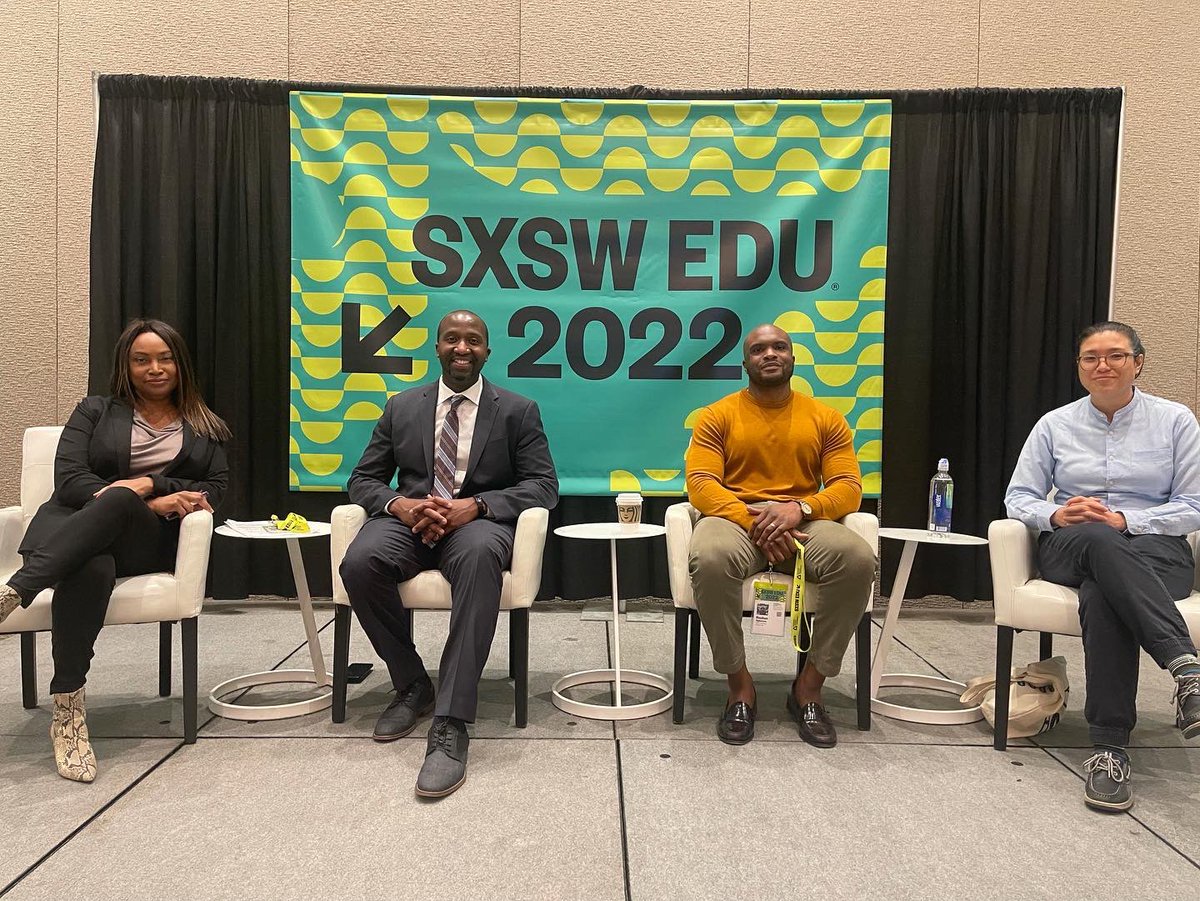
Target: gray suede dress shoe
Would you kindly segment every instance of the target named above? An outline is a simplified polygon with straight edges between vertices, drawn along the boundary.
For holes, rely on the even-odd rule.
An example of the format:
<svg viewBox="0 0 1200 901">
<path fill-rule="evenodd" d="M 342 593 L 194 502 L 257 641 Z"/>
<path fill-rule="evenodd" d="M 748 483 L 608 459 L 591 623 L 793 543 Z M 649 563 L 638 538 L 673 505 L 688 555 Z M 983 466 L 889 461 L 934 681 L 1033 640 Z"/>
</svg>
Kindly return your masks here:
<svg viewBox="0 0 1200 901">
<path fill-rule="evenodd" d="M 373 736 L 374 740 L 382 742 L 396 740 L 409 734 L 415 727 L 419 718 L 429 713 L 434 708 L 435 694 L 430 678 L 426 675 L 417 679 L 404 689 L 397 692 L 397 696 L 379 717 L 375 727 Z"/>
<path fill-rule="evenodd" d="M 438 798 L 449 795 L 459 788 L 465 780 L 469 741 L 465 722 L 454 718 L 438 716 L 434 718 L 428 737 L 427 756 L 418 776 L 415 792 L 419 797 Z"/>
</svg>

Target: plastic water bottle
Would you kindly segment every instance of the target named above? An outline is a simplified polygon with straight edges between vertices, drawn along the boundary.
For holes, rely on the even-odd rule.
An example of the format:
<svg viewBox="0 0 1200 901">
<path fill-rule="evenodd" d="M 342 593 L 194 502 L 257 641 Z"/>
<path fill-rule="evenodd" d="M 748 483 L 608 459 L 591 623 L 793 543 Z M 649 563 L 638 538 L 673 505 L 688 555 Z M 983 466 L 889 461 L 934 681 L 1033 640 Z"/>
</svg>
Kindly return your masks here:
<svg viewBox="0 0 1200 901">
<path fill-rule="evenodd" d="M 951 531 L 951 521 L 953 501 L 953 481 L 948 472 L 949 464 L 945 457 L 938 460 L 938 471 L 931 480 L 929 494 L 928 531 L 938 533 L 947 533 Z"/>
</svg>

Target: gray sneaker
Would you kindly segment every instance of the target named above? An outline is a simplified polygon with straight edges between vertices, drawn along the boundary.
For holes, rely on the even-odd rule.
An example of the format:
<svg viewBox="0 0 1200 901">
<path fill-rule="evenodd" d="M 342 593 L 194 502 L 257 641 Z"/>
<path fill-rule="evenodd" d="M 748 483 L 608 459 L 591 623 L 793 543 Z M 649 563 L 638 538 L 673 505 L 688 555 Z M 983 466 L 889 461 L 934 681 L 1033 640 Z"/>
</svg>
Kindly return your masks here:
<svg viewBox="0 0 1200 901">
<path fill-rule="evenodd" d="M 1194 675 L 1184 675 L 1176 678 L 1176 687 L 1173 699 L 1176 709 L 1177 718 L 1175 722 L 1186 740 L 1200 736 L 1200 676 Z"/>
<path fill-rule="evenodd" d="M 20 606 L 22 601 L 21 597 L 16 590 L 7 584 L 0 585 L 0 623 L 3 623 L 12 612 Z"/>
<path fill-rule="evenodd" d="M 1131 765 L 1129 759 L 1107 748 L 1097 748 L 1092 756 L 1084 762 L 1084 771 L 1088 774 L 1085 786 L 1085 803 L 1094 809 L 1106 811 L 1125 811 L 1133 806 L 1133 796 L 1131 786 Z"/>
<path fill-rule="evenodd" d="M 447 796 L 459 788 L 465 780 L 469 741 L 466 726 L 463 721 L 449 717 L 435 717 L 429 732 L 426 758 L 417 779 L 416 794 L 421 797 L 436 798 Z"/>
</svg>

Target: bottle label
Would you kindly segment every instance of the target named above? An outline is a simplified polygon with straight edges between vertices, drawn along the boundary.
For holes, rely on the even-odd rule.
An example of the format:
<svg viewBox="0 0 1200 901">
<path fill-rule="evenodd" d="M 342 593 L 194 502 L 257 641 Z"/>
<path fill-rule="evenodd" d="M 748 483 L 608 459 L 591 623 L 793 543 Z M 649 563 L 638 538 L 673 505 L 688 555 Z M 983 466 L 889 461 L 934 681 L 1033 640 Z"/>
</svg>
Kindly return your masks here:
<svg viewBox="0 0 1200 901">
<path fill-rule="evenodd" d="M 933 494 L 932 512 L 930 526 L 930 531 L 941 532 L 949 532 L 951 528 L 951 523 L 953 496 L 953 488 L 952 484 L 936 485 Z"/>
</svg>

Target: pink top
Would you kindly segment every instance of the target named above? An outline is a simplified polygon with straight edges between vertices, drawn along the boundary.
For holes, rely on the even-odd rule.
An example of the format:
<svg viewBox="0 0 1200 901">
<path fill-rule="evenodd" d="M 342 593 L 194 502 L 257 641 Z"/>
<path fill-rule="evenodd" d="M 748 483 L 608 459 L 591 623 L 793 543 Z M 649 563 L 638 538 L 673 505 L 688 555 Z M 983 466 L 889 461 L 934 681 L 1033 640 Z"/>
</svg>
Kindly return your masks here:
<svg viewBox="0 0 1200 901">
<path fill-rule="evenodd" d="M 130 478 L 136 478 L 158 474 L 181 453 L 183 440 L 182 420 L 178 419 L 160 428 L 151 427 L 135 410 L 133 417 L 130 450 Z"/>
</svg>

